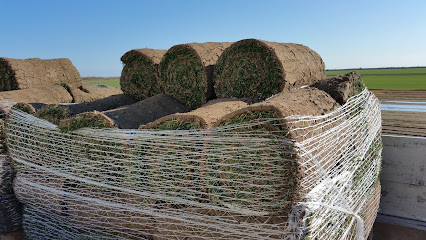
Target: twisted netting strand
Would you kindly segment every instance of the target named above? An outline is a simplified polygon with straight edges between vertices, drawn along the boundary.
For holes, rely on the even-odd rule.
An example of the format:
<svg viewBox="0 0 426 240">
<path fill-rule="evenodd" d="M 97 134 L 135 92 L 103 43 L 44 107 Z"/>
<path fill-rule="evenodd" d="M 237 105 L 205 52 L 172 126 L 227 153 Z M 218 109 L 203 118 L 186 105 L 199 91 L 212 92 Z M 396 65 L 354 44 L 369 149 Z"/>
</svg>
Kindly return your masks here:
<svg viewBox="0 0 426 240">
<path fill-rule="evenodd" d="M 94 129 L 81 129 L 70 134 L 61 132 L 57 126 L 14 109 L 10 112 L 7 122 L 7 143 L 17 173 L 14 182 L 15 193 L 25 206 L 24 217 L 25 232 L 32 239 L 270 239 L 362 239 L 368 233 L 375 215 L 377 210 L 368 208 L 372 198 L 380 197 L 375 190 L 379 186 L 378 177 L 381 166 L 381 121 L 379 101 L 366 89 L 332 113 L 322 116 L 293 116 L 282 119 L 263 119 L 206 130 L 187 131 Z"/>
</svg>

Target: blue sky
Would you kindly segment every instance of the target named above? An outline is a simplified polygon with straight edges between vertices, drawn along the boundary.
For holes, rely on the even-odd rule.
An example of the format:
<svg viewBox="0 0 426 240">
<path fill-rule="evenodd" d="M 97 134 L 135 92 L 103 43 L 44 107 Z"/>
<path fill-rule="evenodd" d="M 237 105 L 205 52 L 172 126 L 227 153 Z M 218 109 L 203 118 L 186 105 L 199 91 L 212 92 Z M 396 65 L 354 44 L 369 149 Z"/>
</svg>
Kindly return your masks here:
<svg viewBox="0 0 426 240">
<path fill-rule="evenodd" d="M 236 41 L 247 38 L 256 38 L 270 41 L 299 43 L 308 46 L 321 55 L 328 69 L 371 67 L 426 66 L 426 0 L 386 1 L 330 1 L 286 0 L 276 1 L 270 0 L 258 1 L 244 0 L 184 1 L 148 1 L 124 0 L 120 1 L 76 0 L 35 0 L 31 1 L 11 0 L 0 0 L 0 57 L 21 58 L 70 58 L 82 76 L 120 76 L 122 68 L 120 58 L 126 51 L 136 48 L 144 48 L 167 49 L 176 44 L 195 42 L 222 41 Z"/>
</svg>

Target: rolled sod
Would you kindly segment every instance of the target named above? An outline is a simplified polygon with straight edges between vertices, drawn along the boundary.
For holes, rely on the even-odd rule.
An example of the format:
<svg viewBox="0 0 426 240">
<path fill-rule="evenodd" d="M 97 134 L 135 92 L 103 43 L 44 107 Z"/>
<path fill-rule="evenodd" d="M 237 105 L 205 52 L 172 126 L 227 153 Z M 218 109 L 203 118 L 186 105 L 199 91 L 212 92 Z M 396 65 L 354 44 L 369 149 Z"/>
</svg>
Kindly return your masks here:
<svg viewBox="0 0 426 240">
<path fill-rule="evenodd" d="M 214 71 L 214 90 L 218 98 L 235 97 L 239 98 L 245 97 L 265 99 L 284 90 L 312 84 L 326 77 L 324 63 L 319 55 L 308 47 L 299 44 L 270 42 L 254 39 L 246 39 L 234 43 L 224 51 L 217 61 Z"/>
<path fill-rule="evenodd" d="M 129 51 L 120 58 L 124 65 L 120 79 L 120 87 L 123 92 L 132 96 L 139 100 L 142 100 L 156 95 L 162 92 L 159 83 L 159 79 L 158 66 L 163 56 L 166 52 L 166 50 L 160 50 L 144 48 L 145 49 L 136 49 Z"/>
<path fill-rule="evenodd" d="M 43 103 L 28 103 L 20 102 L 13 105 L 13 108 L 15 108 L 22 111 L 32 115 L 35 115 L 37 111 L 47 105 Z"/>
<path fill-rule="evenodd" d="M 37 110 L 35 116 L 49 121 L 55 124 L 59 124 L 59 121 L 64 119 L 69 118 L 81 113 L 88 112 L 97 111 L 101 112 L 136 103 L 138 101 L 130 95 L 122 94 L 117 95 L 113 95 L 102 99 L 95 100 L 90 102 L 79 103 L 73 104 L 54 104 L 46 105 L 38 109 Z"/>
<path fill-rule="evenodd" d="M 267 137 L 270 150 L 264 152 L 263 140 L 252 144 L 262 146 L 258 151 L 256 147 L 252 147 L 253 151 L 249 152 L 229 152 L 227 158 L 208 158 L 207 163 L 210 170 L 208 180 L 209 192 L 212 201 L 224 204 L 229 204 L 236 208 L 247 209 L 260 212 L 267 212 L 288 211 L 291 206 L 292 200 L 297 197 L 298 167 L 295 153 L 292 143 L 283 143 L 282 138 L 298 141 L 305 137 L 299 136 L 292 129 L 299 126 L 290 125 L 282 118 L 295 115 L 321 115 L 332 111 L 339 105 L 326 93 L 314 88 L 300 88 L 283 92 L 266 101 L 248 106 L 229 114 L 216 123 L 216 127 L 225 127 L 223 131 L 233 133 L 237 136 L 243 135 L 261 139 Z M 239 127 L 233 124 L 244 124 Z M 207 156 L 215 156 L 212 152 Z M 253 174 L 259 177 L 253 179 Z M 254 155 L 260 157 L 253 159 Z M 212 146 L 209 150 L 214 151 Z M 279 151 L 275 151 L 276 147 Z"/>
<path fill-rule="evenodd" d="M 71 118 L 60 121 L 59 127 L 65 131 L 72 131 L 84 127 L 115 127 L 123 129 L 136 129 L 141 125 L 154 121 L 159 118 L 179 112 L 187 112 L 191 110 L 178 100 L 166 94 L 160 94 L 132 104 L 101 112 L 94 111 L 96 112 L 81 113 Z"/>
<path fill-rule="evenodd" d="M 159 69 L 161 86 L 164 92 L 173 96 L 183 102 L 188 106 L 194 109 L 201 106 L 209 100 L 215 98 L 212 81 L 214 65 L 221 54 L 232 43 L 224 42 L 208 42 L 206 43 L 195 43 L 176 45 L 169 49 L 164 55 L 160 63 Z"/>
<path fill-rule="evenodd" d="M 71 118 L 62 120 L 59 123 L 59 129 L 63 132 L 70 132 L 83 128 L 116 128 L 115 123 L 110 119 L 100 112 L 95 111 L 93 112 L 88 112 L 79 114 Z"/>
<path fill-rule="evenodd" d="M 362 92 L 365 88 L 365 84 L 362 77 L 359 73 L 355 72 L 349 72 L 349 73 L 332 77 L 333 78 L 324 79 L 311 85 L 311 87 L 315 87 L 328 93 L 332 97 L 340 104 L 343 105 L 349 98 L 358 94 Z"/>
<path fill-rule="evenodd" d="M 22 89 L 27 89 L 47 85 L 52 85 L 58 83 L 63 83 L 78 87 L 82 86 L 81 76 L 70 60 L 65 58 L 57 59 L 47 59 L 47 60 L 36 58 L 26 59 L 22 59 L 0 58 L 0 91 L 6 91 Z"/>
<path fill-rule="evenodd" d="M 33 103 L 57 104 L 62 103 L 71 103 L 73 100 L 72 96 L 69 93 L 63 86 L 55 84 L 50 84 L 52 85 L 47 85 L 34 87 L 29 89 L 16 90 L 10 91 L 0 92 L 0 99 L 14 102 Z"/>
</svg>

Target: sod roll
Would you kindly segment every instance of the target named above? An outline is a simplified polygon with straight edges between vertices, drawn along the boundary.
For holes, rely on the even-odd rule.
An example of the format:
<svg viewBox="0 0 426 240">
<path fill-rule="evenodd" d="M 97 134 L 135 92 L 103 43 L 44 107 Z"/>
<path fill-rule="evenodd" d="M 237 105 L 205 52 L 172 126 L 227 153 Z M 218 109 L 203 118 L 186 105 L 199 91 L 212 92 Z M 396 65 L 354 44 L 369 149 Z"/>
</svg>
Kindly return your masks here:
<svg viewBox="0 0 426 240">
<path fill-rule="evenodd" d="M 349 98 L 358 94 L 362 92 L 365 88 L 365 84 L 362 77 L 359 73 L 355 72 L 350 72 L 343 75 L 339 75 L 326 79 L 324 79 L 311 85 L 311 87 L 315 87 L 328 93 L 332 97 L 340 104 L 343 105 Z"/>
<path fill-rule="evenodd" d="M 231 43 L 225 42 L 208 42 L 206 43 L 195 43 L 176 45 L 169 49 L 162 58 L 159 69 L 161 86 L 164 92 L 173 96 L 183 102 L 188 106 L 192 108 L 198 108 L 209 100 L 215 97 L 213 89 L 212 77 L 214 65 L 219 57 L 225 49 L 231 45 Z"/>
<path fill-rule="evenodd" d="M 208 158 L 207 163 L 213 171 L 210 171 L 208 178 L 209 194 L 215 198 L 211 200 L 225 204 L 230 204 L 239 208 L 265 212 L 286 211 L 290 209 L 292 202 L 297 196 L 298 169 L 292 145 L 282 144 L 282 153 L 273 153 L 257 152 L 255 147 L 252 152 L 245 153 L 237 152 L 231 152 L 227 154 L 232 156 L 225 159 Z M 287 121 L 283 120 L 284 117 L 296 115 L 321 115 L 332 111 L 339 105 L 326 92 L 313 88 L 300 88 L 283 92 L 266 101 L 248 106 L 227 115 L 217 122 L 216 126 L 226 126 L 234 124 L 248 124 L 238 128 L 234 127 L 228 130 L 237 136 L 242 133 L 251 134 L 255 137 L 262 138 L 262 133 L 269 133 L 266 137 L 272 140 L 271 144 L 278 144 L 283 137 L 298 141 L 305 138 L 304 134 L 297 135 L 290 130 L 301 126 L 287 125 Z M 246 166 L 245 162 L 249 162 L 250 158 L 254 154 L 266 156 L 264 161 L 261 157 L 258 163 Z M 251 172 L 256 172 L 258 178 L 253 178 Z M 230 181 L 230 179 L 238 179 L 238 181 Z"/>
<path fill-rule="evenodd" d="M 73 104 L 60 104 L 62 105 L 55 104 L 51 104 L 40 107 L 36 110 L 35 116 L 39 118 L 47 120 L 55 124 L 59 124 L 61 120 L 72 117 L 78 114 L 86 112 L 99 111 L 105 111 L 127 105 L 135 104 L 138 101 L 130 95 L 122 94 L 117 95 L 113 95 L 102 99 L 95 100 L 90 102 L 79 103 Z M 34 105 L 34 102 L 29 104 Z"/>
<path fill-rule="evenodd" d="M 270 42 L 254 39 L 246 39 L 234 43 L 223 52 L 216 64 L 214 72 L 214 87 L 216 95 L 220 98 L 233 97 L 248 97 L 261 99 L 265 99 L 286 89 L 308 85 L 325 78 L 325 67 L 324 63 L 319 55 L 308 47 L 299 44 Z"/>
<path fill-rule="evenodd" d="M 125 106 L 120 108 L 104 111 L 103 114 L 109 118 L 114 122 L 117 127 L 124 129 L 137 129 L 141 125 L 149 123 L 154 121 L 160 118 L 171 114 L 178 113 L 183 113 L 191 110 L 181 102 L 175 98 L 171 96 L 164 94 L 160 94 L 155 96 L 154 96 L 130 105 Z"/>
<path fill-rule="evenodd" d="M 120 87 L 123 92 L 132 96 L 139 100 L 142 100 L 156 95 L 162 92 L 159 83 L 159 79 L 158 66 L 163 56 L 166 52 L 166 50 L 160 50 L 144 48 L 145 49 L 136 49 L 129 51 L 120 58 L 124 65 L 120 79 Z"/>
<path fill-rule="evenodd" d="M 65 58 L 57 59 L 47 59 L 47 60 L 36 58 L 26 59 L 22 59 L 0 58 L 0 91 L 8 91 L 12 90 L 25 89 L 58 83 L 64 83 L 78 87 L 82 86 L 81 76 L 70 60 Z"/>
<path fill-rule="evenodd" d="M 18 102 L 29 103 L 34 102 L 50 104 L 71 103 L 73 99 L 72 97 L 66 89 L 59 85 L 53 84 L 51 85 L 39 86 L 28 89 L 16 90 L 12 91 L 0 92 L 0 100 L 6 100 L 14 102 Z"/>
<path fill-rule="evenodd" d="M 64 131 L 68 132 L 85 127 L 96 127 L 100 128 L 109 127 L 116 127 L 124 129 L 136 129 L 141 125 L 154 121 L 159 118 L 179 112 L 187 112 L 191 110 L 178 100 L 166 94 L 160 94 L 132 104 L 101 112 L 91 112 L 81 113 L 71 118 L 60 121 L 59 127 Z"/>
<path fill-rule="evenodd" d="M 14 105 L 13 108 L 15 108 L 32 115 L 35 115 L 37 111 L 47 105 L 43 103 L 29 103 L 19 102 Z"/>
</svg>

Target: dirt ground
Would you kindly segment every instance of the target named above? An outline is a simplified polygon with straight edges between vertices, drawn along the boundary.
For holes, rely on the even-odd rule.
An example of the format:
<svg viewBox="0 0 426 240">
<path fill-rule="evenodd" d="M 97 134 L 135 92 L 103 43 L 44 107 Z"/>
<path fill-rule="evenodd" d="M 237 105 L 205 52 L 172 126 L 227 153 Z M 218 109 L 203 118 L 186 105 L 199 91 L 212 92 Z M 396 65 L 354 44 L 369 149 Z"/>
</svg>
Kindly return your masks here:
<svg viewBox="0 0 426 240">
<path fill-rule="evenodd" d="M 388 135 L 402 135 L 409 136 L 426 137 L 426 112 L 416 112 L 394 111 L 386 111 L 382 110 L 382 133 Z M 385 101 L 413 101 L 426 102 L 426 90 L 371 90 L 379 99 L 382 103 Z"/>
</svg>

